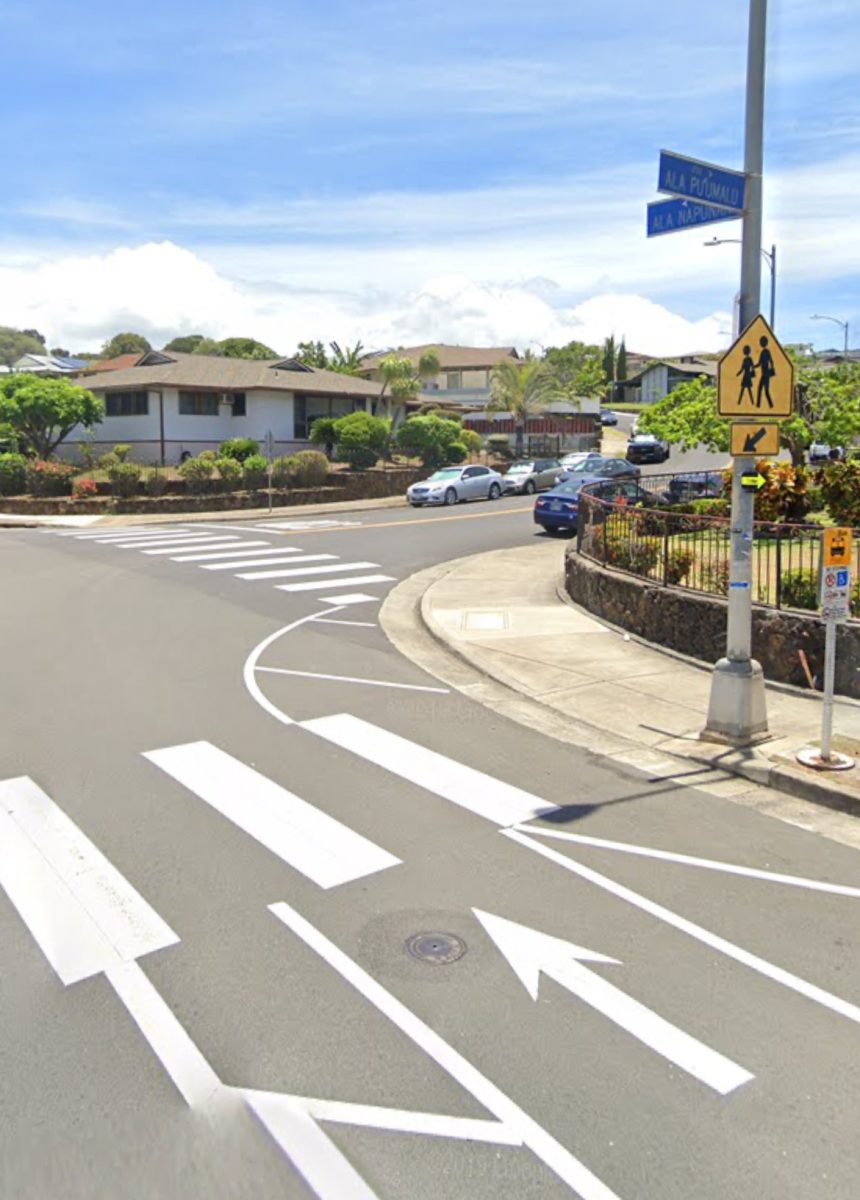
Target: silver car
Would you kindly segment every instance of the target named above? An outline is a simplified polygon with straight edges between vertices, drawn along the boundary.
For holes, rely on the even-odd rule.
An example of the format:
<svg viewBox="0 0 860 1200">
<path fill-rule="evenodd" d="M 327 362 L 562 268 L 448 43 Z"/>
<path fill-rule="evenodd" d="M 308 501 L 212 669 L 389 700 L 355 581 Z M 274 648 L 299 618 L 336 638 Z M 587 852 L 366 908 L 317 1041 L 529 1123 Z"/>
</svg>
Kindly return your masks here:
<svg viewBox="0 0 860 1200">
<path fill-rule="evenodd" d="M 506 494 L 515 493 L 532 494 L 537 491 L 546 490 L 555 486 L 555 480 L 562 466 L 557 458 L 541 458 L 539 459 L 526 459 L 513 463 L 503 477 L 503 488 Z"/>
<path fill-rule="evenodd" d="M 484 466 L 471 465 L 445 467 L 434 472 L 428 479 L 414 483 L 407 490 L 407 500 L 412 506 L 433 505 L 453 505 L 462 500 L 484 499 L 493 500 L 499 499 L 502 493 L 503 478 L 499 473 Z"/>
</svg>

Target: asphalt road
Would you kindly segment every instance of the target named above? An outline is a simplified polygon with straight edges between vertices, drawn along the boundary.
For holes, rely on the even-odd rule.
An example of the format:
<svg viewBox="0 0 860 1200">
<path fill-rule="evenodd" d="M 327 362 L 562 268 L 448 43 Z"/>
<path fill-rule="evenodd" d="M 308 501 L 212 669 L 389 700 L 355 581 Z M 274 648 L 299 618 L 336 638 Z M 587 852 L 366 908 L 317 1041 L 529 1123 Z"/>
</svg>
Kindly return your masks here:
<svg viewBox="0 0 860 1200">
<path fill-rule="evenodd" d="M 857 1083 L 860 1060 L 859 860 L 856 851 L 751 809 L 566 746 L 483 708 L 402 658 L 378 628 L 379 603 L 398 581 L 431 564 L 535 537 L 529 500 L 513 499 L 443 511 L 395 509 L 337 517 L 107 531 L 6 531 L 2 539 L 0 769 L 0 1127 L 3 1198 L 42 1199 L 301 1197 L 430 1200 L 583 1196 L 589 1200 L 854 1200 L 857 1193 Z"/>
<path fill-rule="evenodd" d="M 647 464 L 642 467 L 642 475 L 712 471 L 723 470 L 731 461 L 726 453 L 712 453 L 700 445 L 693 450 L 681 451 L 676 447 L 672 447 L 670 458 L 665 464 Z M 634 419 L 633 413 L 618 413 L 619 422 L 617 426 L 604 428 L 603 452 L 623 457 Z"/>
</svg>

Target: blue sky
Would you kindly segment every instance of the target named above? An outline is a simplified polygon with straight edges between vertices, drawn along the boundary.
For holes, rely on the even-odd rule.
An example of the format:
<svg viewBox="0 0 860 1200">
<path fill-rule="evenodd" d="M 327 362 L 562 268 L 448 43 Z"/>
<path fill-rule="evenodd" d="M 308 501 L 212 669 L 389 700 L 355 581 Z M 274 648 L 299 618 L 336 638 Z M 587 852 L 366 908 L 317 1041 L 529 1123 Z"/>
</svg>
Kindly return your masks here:
<svg viewBox="0 0 860 1200">
<path fill-rule="evenodd" d="M 737 247 L 704 248 L 708 236 L 739 237 L 735 223 L 648 241 L 644 235 L 645 204 L 655 197 L 657 153 L 662 146 L 738 168 L 741 164 L 748 0 L 685 8 L 626 0 L 450 2 L 202 3 L 0 0 L 0 41 L 15 52 L 4 56 L 0 142 L 7 184 L 0 197 L 0 322 L 37 327 L 70 350 L 88 348 L 119 328 L 139 328 L 157 342 L 182 331 L 257 335 L 285 353 L 306 336 L 385 345 L 434 340 L 528 344 L 625 334 L 630 347 L 658 353 L 719 347 L 728 341 L 738 273 Z M 855 0 L 770 0 L 764 237 L 779 246 L 777 329 L 784 340 L 840 344 L 837 325 L 809 320 L 814 311 L 849 320 L 860 344 L 860 229 L 856 217 L 860 177 L 859 6 Z"/>
</svg>

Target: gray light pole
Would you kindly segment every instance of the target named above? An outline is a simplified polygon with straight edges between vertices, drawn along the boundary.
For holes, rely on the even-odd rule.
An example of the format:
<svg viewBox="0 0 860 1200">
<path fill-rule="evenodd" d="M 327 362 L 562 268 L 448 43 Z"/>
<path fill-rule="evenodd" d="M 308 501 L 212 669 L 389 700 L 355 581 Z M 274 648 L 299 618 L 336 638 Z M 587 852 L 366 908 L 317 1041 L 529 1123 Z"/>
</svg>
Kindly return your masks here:
<svg viewBox="0 0 860 1200">
<path fill-rule="evenodd" d="M 733 463 L 731 510 L 731 546 L 726 656 L 717 663 L 713 672 L 707 723 L 702 737 L 742 745 L 757 741 L 768 733 L 764 679 L 761 667 L 751 656 L 752 610 L 752 548 L 755 493 L 742 488 L 741 477 L 755 469 L 754 457 L 735 457 Z M 760 313 L 763 139 L 767 0 L 750 0 L 746 101 L 744 172 L 746 176 L 746 202 L 742 230 L 740 306 L 740 327 L 742 331 Z"/>
<path fill-rule="evenodd" d="M 763 258 L 768 264 L 771 276 L 770 299 L 770 312 L 769 321 L 771 328 L 775 328 L 776 275 L 777 263 L 776 245 L 772 245 L 770 251 L 762 249 L 761 254 Z M 723 239 L 714 237 L 709 241 L 702 244 L 706 246 L 715 246 L 725 244 L 742 244 L 741 239 Z"/>
<path fill-rule="evenodd" d="M 844 358 L 847 362 L 849 347 L 849 322 L 841 320 L 832 316 L 815 314 L 810 318 L 820 320 L 822 319 L 834 322 L 843 328 L 844 336 Z"/>
</svg>

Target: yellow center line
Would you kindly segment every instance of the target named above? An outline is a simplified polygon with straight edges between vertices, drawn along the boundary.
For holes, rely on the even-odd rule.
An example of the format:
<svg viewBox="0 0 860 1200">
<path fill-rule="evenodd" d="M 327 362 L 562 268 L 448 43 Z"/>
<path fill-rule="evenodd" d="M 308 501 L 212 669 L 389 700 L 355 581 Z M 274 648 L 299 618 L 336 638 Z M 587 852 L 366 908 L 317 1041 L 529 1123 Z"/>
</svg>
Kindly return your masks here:
<svg viewBox="0 0 860 1200">
<path fill-rule="evenodd" d="M 521 516 L 532 512 L 531 507 L 492 512 L 460 514 L 448 516 L 403 519 L 358 525 L 334 526 L 327 528 L 287 529 L 277 531 L 291 538 L 304 534 L 341 533 L 356 533 L 385 528 L 451 521 L 486 519 L 494 517 Z"/>
</svg>

